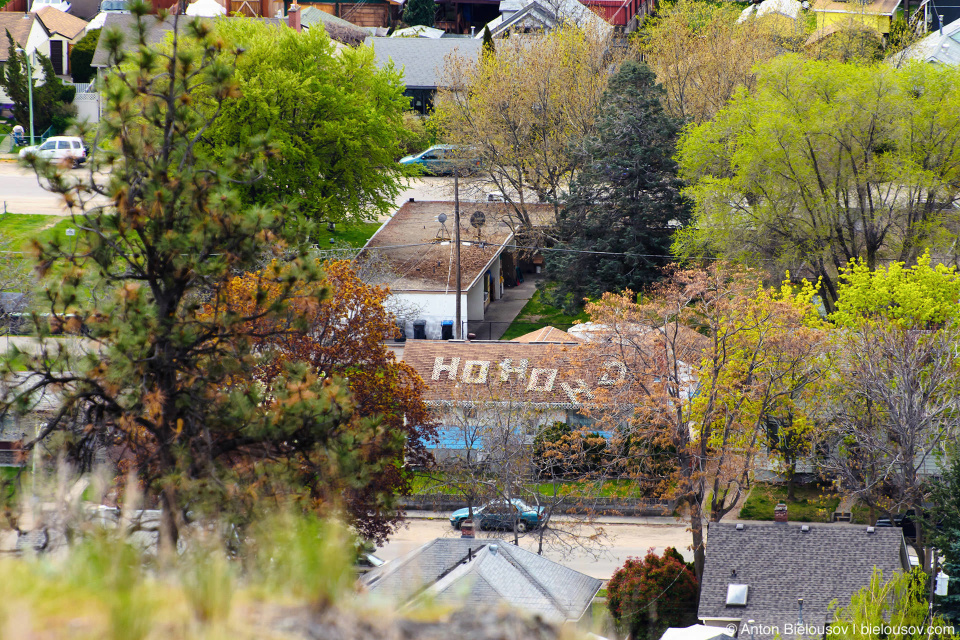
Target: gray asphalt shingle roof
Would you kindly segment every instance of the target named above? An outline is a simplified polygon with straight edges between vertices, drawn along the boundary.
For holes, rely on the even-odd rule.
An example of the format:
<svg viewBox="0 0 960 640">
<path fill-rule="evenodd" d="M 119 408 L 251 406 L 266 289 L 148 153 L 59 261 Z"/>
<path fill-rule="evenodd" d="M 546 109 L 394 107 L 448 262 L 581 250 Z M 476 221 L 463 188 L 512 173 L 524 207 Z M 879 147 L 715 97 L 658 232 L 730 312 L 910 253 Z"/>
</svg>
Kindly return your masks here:
<svg viewBox="0 0 960 640">
<path fill-rule="evenodd" d="M 437 603 L 467 607 L 490 607 L 505 603 L 553 621 L 578 620 L 590 605 L 603 582 L 501 540 L 489 539 L 439 538 L 366 574 L 361 580 L 370 592 L 402 603 L 414 600 L 422 595 Z M 468 561 L 468 550 L 473 552 Z"/>
<path fill-rule="evenodd" d="M 830 602 L 836 598 L 841 606 L 849 605 L 850 597 L 869 583 L 875 567 L 882 570 L 885 580 L 907 567 L 906 549 L 901 530 L 897 528 L 876 528 L 869 534 L 866 526 L 810 523 L 808 532 L 802 532 L 803 524 L 743 523 L 743 530 L 737 530 L 735 523 L 712 523 L 709 528 L 698 615 L 700 619 L 734 618 L 745 622 L 753 618 L 758 625 L 777 626 L 782 635 L 786 624 L 798 623 L 798 598 L 803 598 L 803 622 L 808 625 L 822 625 L 828 620 Z M 746 606 L 726 605 L 727 591 L 729 584 L 748 585 Z M 760 633 L 757 638 L 773 636 Z"/>
<path fill-rule="evenodd" d="M 450 54 L 455 52 L 459 55 L 469 59 L 478 59 L 483 41 L 469 38 L 441 38 L 437 39 L 417 38 L 367 37 L 365 44 L 373 47 L 376 64 L 380 67 L 384 67 L 391 61 L 403 71 L 405 86 L 417 88 L 435 88 L 439 86 L 446 58 Z"/>
<path fill-rule="evenodd" d="M 102 34 L 112 29 L 118 30 L 124 34 L 123 49 L 128 52 L 133 52 L 137 49 L 136 28 L 136 18 L 130 13 L 111 13 L 107 15 Z M 149 45 L 156 45 L 164 42 L 167 35 L 173 29 L 174 21 L 172 16 L 162 21 L 153 16 L 144 17 L 147 28 L 145 41 Z M 91 67 L 109 67 L 109 55 L 106 44 L 107 37 L 100 37 L 99 42 L 91 63 Z M 234 20 L 238 19 L 257 20 L 270 24 L 287 26 L 284 19 L 266 18 L 248 18 L 232 17 L 227 19 Z M 192 18 L 185 16 L 181 16 L 181 30 Z"/>
</svg>

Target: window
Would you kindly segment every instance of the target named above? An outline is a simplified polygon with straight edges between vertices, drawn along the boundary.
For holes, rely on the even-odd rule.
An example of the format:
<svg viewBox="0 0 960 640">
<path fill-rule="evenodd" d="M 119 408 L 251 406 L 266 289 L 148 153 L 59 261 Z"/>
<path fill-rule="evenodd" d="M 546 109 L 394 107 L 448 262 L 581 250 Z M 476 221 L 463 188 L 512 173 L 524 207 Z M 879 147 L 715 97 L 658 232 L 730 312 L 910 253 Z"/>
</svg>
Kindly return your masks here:
<svg viewBox="0 0 960 640">
<path fill-rule="evenodd" d="M 56 148 L 56 142 L 51 141 L 47 141 L 38 149 L 43 150 L 51 150 Z"/>
<path fill-rule="evenodd" d="M 59 149 L 70 149 L 71 147 L 70 141 L 60 141 L 57 143 Z"/>
<path fill-rule="evenodd" d="M 748 593 L 748 585 L 738 584 L 729 584 L 727 592 L 726 605 L 729 606 L 746 606 Z"/>
<path fill-rule="evenodd" d="M 72 141 L 72 147 L 75 149 L 80 149 L 81 147 L 81 143 L 78 141 Z"/>
</svg>

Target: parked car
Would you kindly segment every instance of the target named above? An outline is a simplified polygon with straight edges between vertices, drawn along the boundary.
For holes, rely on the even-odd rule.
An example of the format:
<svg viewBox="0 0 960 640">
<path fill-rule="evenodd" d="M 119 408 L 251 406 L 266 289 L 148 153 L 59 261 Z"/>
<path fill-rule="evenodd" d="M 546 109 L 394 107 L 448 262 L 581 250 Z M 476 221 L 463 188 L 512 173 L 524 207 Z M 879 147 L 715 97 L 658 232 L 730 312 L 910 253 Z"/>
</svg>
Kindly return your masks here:
<svg viewBox="0 0 960 640">
<path fill-rule="evenodd" d="M 66 158 L 72 158 L 74 166 L 79 166 L 87 160 L 87 151 L 81 138 L 73 136 L 54 136 L 49 138 L 39 146 L 29 146 L 20 150 L 19 155 L 21 159 L 25 158 L 29 155 L 56 161 Z"/>
<path fill-rule="evenodd" d="M 480 159 L 466 157 L 461 149 L 452 145 L 435 145 L 418 154 L 404 157 L 398 162 L 402 165 L 411 165 L 420 166 L 424 173 L 432 175 L 451 175 L 459 168 L 461 175 L 479 170 L 480 164 Z"/>
<path fill-rule="evenodd" d="M 515 520 L 517 524 L 517 530 L 522 533 L 541 527 L 544 518 L 543 507 L 533 508 L 517 498 L 509 502 L 502 500 L 495 500 L 473 510 L 474 527 L 480 530 L 496 529 L 501 530 L 512 530 Z M 451 525 L 456 529 L 460 529 L 462 524 L 469 516 L 469 510 L 465 508 L 455 511 L 450 518 Z"/>
</svg>

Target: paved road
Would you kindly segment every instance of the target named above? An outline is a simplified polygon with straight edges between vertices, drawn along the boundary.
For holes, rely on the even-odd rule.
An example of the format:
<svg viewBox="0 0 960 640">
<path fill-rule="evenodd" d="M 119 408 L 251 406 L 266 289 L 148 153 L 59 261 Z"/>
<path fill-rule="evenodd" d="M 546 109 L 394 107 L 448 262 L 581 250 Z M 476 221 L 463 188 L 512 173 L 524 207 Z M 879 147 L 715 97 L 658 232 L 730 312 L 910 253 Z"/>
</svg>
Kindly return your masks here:
<svg viewBox="0 0 960 640">
<path fill-rule="evenodd" d="M 643 557 L 652 547 L 659 555 L 667 546 L 675 546 L 688 560 L 692 560 L 692 554 L 687 548 L 692 540 L 685 524 L 671 519 L 657 519 L 664 521 L 651 524 L 649 519 L 616 518 L 598 523 L 607 537 L 601 544 L 604 548 L 597 556 L 582 549 L 560 549 L 553 545 L 545 551 L 545 556 L 581 572 L 604 580 L 609 579 L 628 557 Z M 410 518 L 405 529 L 399 530 L 376 554 L 385 560 L 393 560 L 435 538 L 459 536 L 459 532 L 453 529 L 442 514 L 436 519 L 426 519 Z M 535 532 L 521 538 L 521 546 L 535 552 L 537 548 Z M 583 530 L 583 534 L 597 534 L 597 526 Z M 489 536 L 489 532 L 484 532 L 477 537 Z"/>
<path fill-rule="evenodd" d="M 32 170 L 24 168 L 13 162 L 0 162 L 0 207 L 5 205 L 8 212 L 50 215 L 64 215 L 65 211 L 60 197 L 41 188 Z M 453 179 L 446 177 L 424 177 L 408 181 L 407 186 L 396 201 L 398 207 L 410 198 L 421 200 L 453 200 Z M 463 196 L 467 198 L 467 190 L 465 186 Z"/>
</svg>

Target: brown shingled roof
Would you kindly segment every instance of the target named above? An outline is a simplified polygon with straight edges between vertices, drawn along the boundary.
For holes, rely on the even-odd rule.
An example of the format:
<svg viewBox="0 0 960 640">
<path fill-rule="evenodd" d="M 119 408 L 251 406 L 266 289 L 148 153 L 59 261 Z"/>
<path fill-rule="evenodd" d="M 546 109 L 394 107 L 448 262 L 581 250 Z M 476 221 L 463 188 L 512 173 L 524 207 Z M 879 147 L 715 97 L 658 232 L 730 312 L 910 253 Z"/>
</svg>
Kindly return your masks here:
<svg viewBox="0 0 960 640">
<path fill-rule="evenodd" d="M 424 397 L 428 401 L 482 402 L 487 401 L 508 401 L 568 405 L 572 406 L 589 400 L 588 390 L 595 388 L 605 373 L 602 369 L 583 366 L 578 346 L 540 343 L 522 343 L 501 341 L 477 342 L 407 340 L 402 359 L 417 371 L 429 387 Z"/>
<path fill-rule="evenodd" d="M 0 42 L 0 62 L 6 62 L 8 59 L 8 42 L 5 35 L 8 30 L 18 46 L 23 47 L 26 45 L 34 19 L 34 14 L 10 12 L 0 12 L 0 36 L 2 36 L 2 42 Z"/>
<path fill-rule="evenodd" d="M 41 23 L 50 34 L 58 34 L 70 40 L 74 39 L 82 33 L 86 28 L 88 23 L 81 19 L 52 7 L 47 6 L 40 9 L 36 14 Z"/>
<path fill-rule="evenodd" d="M 450 238 L 454 236 L 454 202 L 417 202 L 406 202 L 395 215 L 381 227 L 366 245 L 367 251 L 374 249 L 394 273 L 396 278 L 389 284 L 393 290 L 439 291 L 454 290 L 456 286 L 456 270 L 454 260 L 454 243 L 441 244 L 437 239 L 442 227 L 437 218 L 441 213 L 447 215 L 445 226 Z M 512 229 L 504 220 L 512 209 L 505 203 L 475 202 L 461 202 L 461 241 L 472 243 L 461 246 L 461 280 L 464 291 L 480 275 L 504 244 L 510 242 L 513 236 Z M 478 211 L 483 212 L 486 223 L 479 232 L 470 225 L 471 214 Z M 538 216 L 545 217 L 553 213 L 552 205 L 533 205 L 528 207 Z"/>
</svg>

